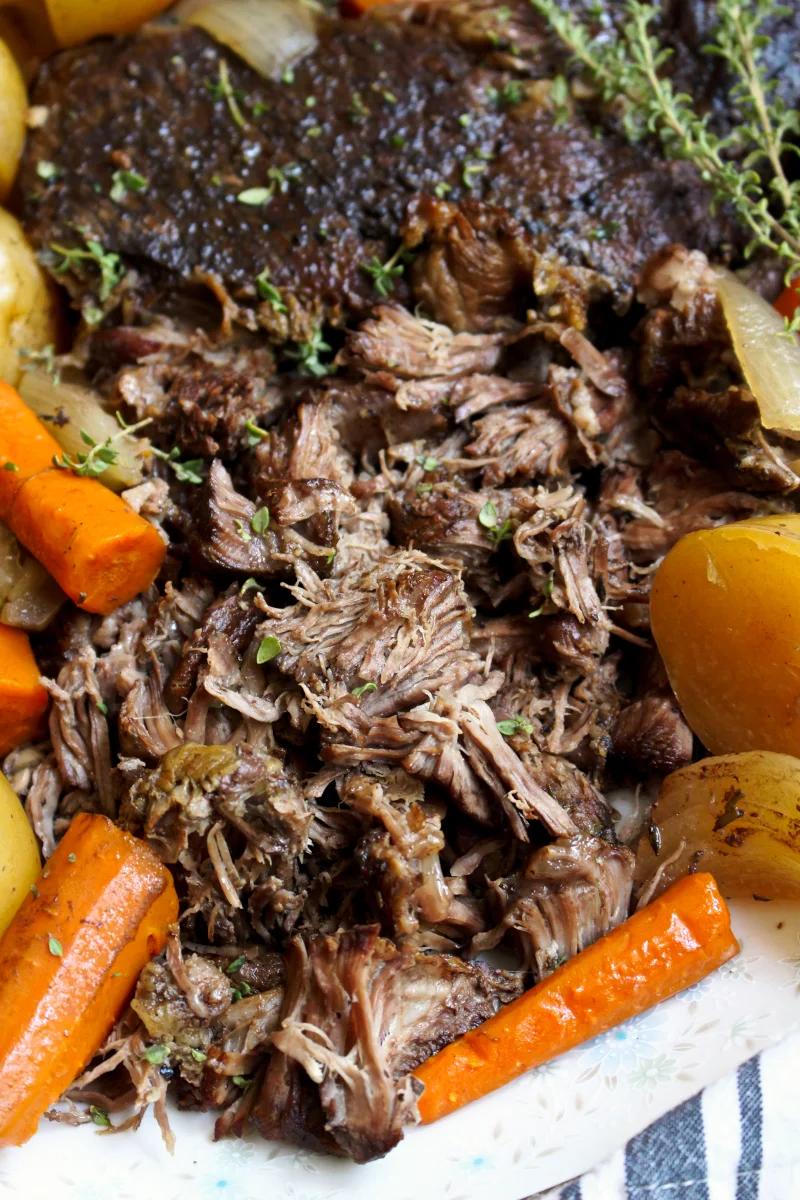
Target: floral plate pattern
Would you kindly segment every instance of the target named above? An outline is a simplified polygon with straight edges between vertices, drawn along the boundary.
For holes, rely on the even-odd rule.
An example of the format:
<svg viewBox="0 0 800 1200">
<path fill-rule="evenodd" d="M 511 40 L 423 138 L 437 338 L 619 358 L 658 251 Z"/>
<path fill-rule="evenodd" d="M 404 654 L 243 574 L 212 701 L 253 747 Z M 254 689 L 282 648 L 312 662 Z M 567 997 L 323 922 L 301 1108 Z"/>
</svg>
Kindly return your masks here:
<svg viewBox="0 0 800 1200">
<path fill-rule="evenodd" d="M 23 1148 L 0 1151 L 0 1196 L 39 1200 L 141 1200 L 158 1194 L 159 1200 L 332 1200 L 420 1200 L 485 1200 L 488 1184 L 493 1200 L 518 1200 L 587 1170 L 668 1109 L 800 1026 L 800 906 L 771 902 L 734 902 L 731 906 L 742 953 L 705 982 L 545 1066 L 435 1126 L 408 1131 L 404 1142 L 385 1159 L 363 1168 L 250 1136 L 213 1144 L 211 1115 L 170 1113 L 178 1144 L 172 1159 L 164 1150 L 155 1121 L 148 1114 L 138 1134 L 108 1135 L 86 1125 L 78 1129 L 43 1122 L 38 1136 Z"/>
</svg>

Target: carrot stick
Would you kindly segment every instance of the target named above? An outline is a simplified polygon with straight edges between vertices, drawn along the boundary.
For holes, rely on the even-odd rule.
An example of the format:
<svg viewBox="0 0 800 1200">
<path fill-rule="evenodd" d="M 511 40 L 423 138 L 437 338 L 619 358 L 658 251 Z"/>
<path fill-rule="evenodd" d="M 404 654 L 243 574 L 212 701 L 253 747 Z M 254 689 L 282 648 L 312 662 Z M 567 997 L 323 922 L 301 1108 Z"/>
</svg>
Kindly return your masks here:
<svg viewBox="0 0 800 1200">
<path fill-rule="evenodd" d="M 30 478 L 52 466 L 53 455 L 60 456 L 62 452 L 60 444 L 55 440 L 31 409 L 24 404 L 14 388 L 0 380 L 0 520 L 7 522 L 15 498 L 22 485 Z"/>
<path fill-rule="evenodd" d="M 94 480 L 61 470 L 51 469 L 27 481 L 16 496 L 9 523 L 16 536 L 47 569 L 74 602 L 87 611 L 106 614 L 147 588 L 156 576 L 165 555 L 166 547 L 157 530 L 119 497 Z"/>
<path fill-rule="evenodd" d="M 155 528 L 121 499 L 95 480 L 53 467 L 53 456 L 61 456 L 61 448 L 12 387 L 0 383 L 0 517 L 50 573 L 77 606 L 105 615 L 151 585 L 165 556 L 166 546 Z"/>
<path fill-rule="evenodd" d="M 0 624 L 0 758 L 6 754 L 17 745 L 35 738 L 44 731 L 44 714 L 48 706 L 49 696 L 39 681 L 39 670 L 33 655 L 28 636 L 22 630 Z"/>
<path fill-rule="evenodd" d="M 105 817 L 83 813 L 76 816 L 30 895 L 24 901 L 0 943 L 0 1146 L 19 1145 L 32 1136 L 43 1113 L 62 1093 L 96 1053 L 123 1010 L 144 964 L 165 945 L 167 926 L 177 918 L 177 898 L 169 872 L 145 843 L 118 829 Z"/>
<path fill-rule="evenodd" d="M 678 881 L 660 897 L 472 1031 L 449 1045 L 413 1072 L 426 1086 L 418 1104 L 423 1123 L 430 1123 L 479 1098 L 579 1044 L 602 1033 L 697 982 L 738 953 L 739 946 L 731 930 L 728 910 L 711 875 L 701 872 Z"/>
</svg>

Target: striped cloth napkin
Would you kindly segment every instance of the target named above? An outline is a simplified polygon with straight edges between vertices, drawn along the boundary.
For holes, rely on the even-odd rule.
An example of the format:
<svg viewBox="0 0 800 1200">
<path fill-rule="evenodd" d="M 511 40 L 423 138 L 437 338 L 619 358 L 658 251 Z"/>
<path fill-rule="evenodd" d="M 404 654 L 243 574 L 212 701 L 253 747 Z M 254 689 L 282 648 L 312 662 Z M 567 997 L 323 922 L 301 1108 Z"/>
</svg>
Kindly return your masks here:
<svg viewBox="0 0 800 1200">
<path fill-rule="evenodd" d="M 795 1033 L 778 1045 L 748 1060 L 735 1074 L 724 1078 L 661 1117 L 588 1174 L 528 1200 L 800 1200 L 800 1033 Z"/>
</svg>

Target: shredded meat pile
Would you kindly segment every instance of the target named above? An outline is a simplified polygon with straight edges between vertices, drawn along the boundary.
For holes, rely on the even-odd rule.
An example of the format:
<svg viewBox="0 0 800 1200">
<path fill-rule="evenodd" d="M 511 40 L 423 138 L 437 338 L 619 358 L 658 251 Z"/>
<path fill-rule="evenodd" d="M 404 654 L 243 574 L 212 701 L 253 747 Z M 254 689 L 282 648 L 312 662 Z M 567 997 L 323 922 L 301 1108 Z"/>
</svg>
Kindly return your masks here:
<svg viewBox="0 0 800 1200">
<path fill-rule="evenodd" d="M 163 571 L 150 590 L 104 619 L 66 606 L 35 646 L 52 700 L 48 740 L 12 751 L 3 765 L 48 856 L 76 812 L 102 812 L 148 842 L 174 874 L 182 908 L 165 953 L 143 971 L 131 1006 L 103 1052 L 71 1090 L 66 1119 L 79 1121 L 78 1098 L 141 1118 L 151 1103 L 168 1139 L 167 1087 L 183 1107 L 216 1109 L 216 1136 L 241 1134 L 249 1122 L 264 1135 L 365 1161 L 386 1153 L 418 1118 L 414 1067 L 627 917 L 634 857 L 616 829 L 613 792 L 691 761 L 694 744 L 649 637 L 649 583 L 664 553 L 686 532 L 787 508 L 798 484 L 796 452 L 760 424 L 757 407 L 735 363 L 705 255 L 677 244 L 660 248 L 639 271 L 606 275 L 533 241 L 509 211 L 474 195 L 446 200 L 416 194 L 406 206 L 402 238 L 417 254 L 396 296 L 359 295 L 359 314 L 330 335 L 336 358 L 324 367 L 282 360 L 254 325 L 247 331 L 192 301 L 113 300 L 101 324 L 83 328 L 69 360 L 108 409 L 141 421 L 164 454 L 200 461 L 195 484 L 160 458 L 127 498 L 170 543 Z M 499 945 L 517 956 L 513 969 L 490 965 Z"/>
</svg>

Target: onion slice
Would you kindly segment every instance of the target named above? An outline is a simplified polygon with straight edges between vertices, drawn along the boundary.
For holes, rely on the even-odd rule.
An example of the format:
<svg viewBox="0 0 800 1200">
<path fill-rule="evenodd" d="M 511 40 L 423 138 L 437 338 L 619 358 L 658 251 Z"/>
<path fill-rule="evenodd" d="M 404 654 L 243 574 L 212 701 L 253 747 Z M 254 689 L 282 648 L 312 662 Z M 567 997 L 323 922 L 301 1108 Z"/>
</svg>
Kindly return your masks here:
<svg viewBox="0 0 800 1200">
<path fill-rule="evenodd" d="M 174 12 L 187 23 L 201 27 L 217 41 L 233 50 L 264 78 L 278 80 L 286 69 L 316 46 L 320 8 L 308 0 L 222 0 L 216 3 L 199 3 L 195 0 L 184 1 Z"/>
<path fill-rule="evenodd" d="M 143 481 L 143 459 L 150 455 L 150 442 L 145 438 L 119 437 L 121 431 L 116 419 L 102 408 L 98 394 L 83 383 L 60 380 L 57 384 L 47 371 L 38 369 L 24 371 L 18 390 L 24 401 L 46 424 L 48 429 L 70 457 L 76 460 L 79 453 L 87 453 L 87 444 L 82 435 L 83 431 L 99 445 L 114 437 L 113 447 L 117 457 L 97 478 L 104 485 L 117 492 L 137 485 Z"/>
<path fill-rule="evenodd" d="M 717 267 L 715 271 L 718 293 L 736 356 L 748 386 L 758 404 L 762 423 L 766 428 L 779 430 L 792 434 L 800 434 L 800 344 L 795 337 L 785 335 L 783 319 L 769 303 L 727 270 Z"/>
<path fill-rule="evenodd" d="M 0 622 L 32 632 L 44 630 L 67 598 L 59 586 L 42 565 L 24 549 L 10 530 L 0 523 Z"/>
</svg>

